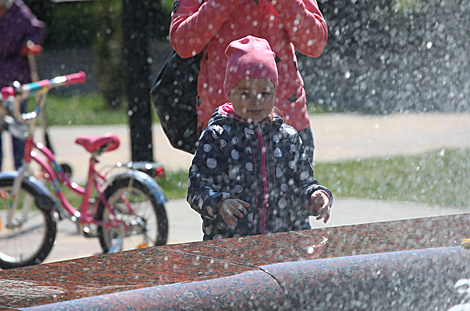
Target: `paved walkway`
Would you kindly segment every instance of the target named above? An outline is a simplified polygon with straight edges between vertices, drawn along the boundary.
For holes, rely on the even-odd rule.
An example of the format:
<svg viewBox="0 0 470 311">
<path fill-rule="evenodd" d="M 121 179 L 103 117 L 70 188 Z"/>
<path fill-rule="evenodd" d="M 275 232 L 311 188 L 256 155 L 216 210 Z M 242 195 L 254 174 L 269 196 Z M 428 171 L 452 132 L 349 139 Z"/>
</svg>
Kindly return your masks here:
<svg viewBox="0 0 470 311">
<path fill-rule="evenodd" d="M 316 141 L 315 161 L 332 161 L 341 159 L 370 157 L 405 154 L 417 154 L 441 148 L 470 148 L 470 114 L 400 114 L 384 116 L 364 116 L 341 114 L 328 114 L 311 117 Z M 463 209 L 451 209 L 415 204 L 381 201 L 336 198 L 333 212 L 329 223 L 325 225 L 312 219 L 313 227 L 338 226 L 360 223 L 383 221 L 461 213 L 467 211 Z M 115 133 L 121 140 L 121 145 L 118 150 L 105 154 L 102 158 L 102 163 L 108 164 L 118 161 L 128 161 L 130 157 L 129 129 L 125 126 L 69 126 L 67 127 L 50 127 L 49 134 L 54 148 L 60 163 L 67 163 L 73 167 L 75 181 L 80 182 L 85 181 L 87 162 L 87 153 L 79 146 L 74 144 L 75 137 L 82 135 L 98 135 L 106 133 Z M 192 211 L 184 200 L 171 200 L 166 206 L 168 212 L 170 228 L 169 243 L 178 243 L 194 241 L 200 241 L 202 236 L 199 215 Z M 59 224 L 59 232 L 57 242 L 46 262 L 89 256 L 101 252 L 97 239 L 86 239 L 76 234 L 76 227 L 64 221 Z M 167 170 L 188 170 L 192 157 L 171 147 L 160 126 L 156 124 L 153 133 L 155 159 L 163 164 Z M 4 162 L 5 169 L 11 168 L 11 155 L 7 152 Z M 5 139 L 5 150 L 10 150 L 9 139 Z"/>
</svg>

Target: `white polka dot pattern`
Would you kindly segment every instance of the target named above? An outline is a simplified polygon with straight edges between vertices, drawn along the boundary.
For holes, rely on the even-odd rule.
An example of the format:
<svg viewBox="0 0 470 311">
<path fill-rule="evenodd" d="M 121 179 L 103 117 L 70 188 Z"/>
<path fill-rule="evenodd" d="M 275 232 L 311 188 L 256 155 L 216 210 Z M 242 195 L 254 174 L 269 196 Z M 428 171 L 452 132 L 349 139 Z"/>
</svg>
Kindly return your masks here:
<svg viewBox="0 0 470 311">
<path fill-rule="evenodd" d="M 278 207 L 281 209 L 284 209 L 287 205 L 287 200 L 285 198 L 281 198 L 278 203 Z"/>
<path fill-rule="evenodd" d="M 285 192 L 288 190 L 288 185 L 284 183 L 282 183 L 281 186 L 281 190 Z"/>
<path fill-rule="evenodd" d="M 281 158 L 283 154 L 282 155 L 282 151 L 278 148 L 275 148 L 274 152 L 274 156 L 277 158 Z"/>
<path fill-rule="evenodd" d="M 234 149 L 233 151 L 232 149 L 231 156 L 234 160 L 238 160 L 239 158 L 239 153 L 238 151 Z"/>
<path fill-rule="evenodd" d="M 203 149 L 205 152 L 210 152 L 212 150 L 212 146 L 208 144 L 204 144 Z"/>
<path fill-rule="evenodd" d="M 207 167 L 210 169 L 215 169 L 217 166 L 217 160 L 213 158 L 209 158 L 208 160 L 207 158 Z"/>
</svg>

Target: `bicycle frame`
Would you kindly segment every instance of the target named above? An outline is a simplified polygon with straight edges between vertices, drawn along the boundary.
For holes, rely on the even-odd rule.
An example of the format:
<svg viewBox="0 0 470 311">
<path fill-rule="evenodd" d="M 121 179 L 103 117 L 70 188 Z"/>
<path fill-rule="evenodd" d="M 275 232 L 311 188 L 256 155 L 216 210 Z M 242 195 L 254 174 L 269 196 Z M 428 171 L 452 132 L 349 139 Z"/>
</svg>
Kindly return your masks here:
<svg viewBox="0 0 470 311">
<path fill-rule="evenodd" d="M 112 215 L 115 216 L 106 199 L 103 193 L 102 187 L 106 184 L 106 176 L 95 169 L 95 164 L 99 162 L 94 155 L 90 156 L 87 182 L 84 188 L 69 179 L 56 161 L 53 153 L 45 146 L 41 143 L 35 142 L 32 136 L 28 136 L 25 141 L 24 161 L 15 180 L 12 199 L 10 204 L 13 204 L 12 211 L 16 209 L 16 198 L 22 182 L 30 170 L 31 163 L 34 162 L 38 163 L 45 174 L 46 179 L 51 182 L 55 197 L 60 201 L 54 203 L 62 217 L 63 216 L 82 225 L 89 224 L 103 225 L 107 227 L 117 227 L 122 224 L 126 230 L 128 225 L 121 221 L 105 222 L 95 220 L 90 210 L 90 201 L 93 192 L 96 188 L 99 200 L 94 203 L 94 212 L 101 200 Z M 61 184 L 63 184 L 68 188 L 82 197 L 81 203 L 78 208 L 73 207 L 63 193 Z M 130 212 L 134 213 L 133 208 L 123 196 L 122 198 Z M 39 156 L 40 153 L 43 157 Z"/>
</svg>

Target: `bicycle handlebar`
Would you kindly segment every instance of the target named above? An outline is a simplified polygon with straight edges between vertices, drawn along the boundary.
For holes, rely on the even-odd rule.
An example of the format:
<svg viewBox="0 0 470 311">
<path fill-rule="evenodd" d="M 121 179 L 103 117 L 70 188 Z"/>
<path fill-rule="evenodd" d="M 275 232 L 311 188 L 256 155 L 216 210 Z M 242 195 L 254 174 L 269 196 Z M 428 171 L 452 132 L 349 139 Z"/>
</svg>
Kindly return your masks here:
<svg viewBox="0 0 470 311">
<path fill-rule="evenodd" d="M 30 124 L 30 132 L 32 132 L 34 128 L 35 120 L 41 111 L 43 106 L 44 106 L 46 95 L 50 89 L 55 87 L 80 83 L 84 83 L 86 80 L 86 75 L 83 71 L 69 75 L 59 76 L 49 80 L 43 80 L 23 85 L 18 82 L 14 82 L 12 86 L 1 88 L 1 95 L 6 99 L 12 95 L 15 99 L 13 107 L 13 113 L 15 117 L 19 122 L 28 123 Z M 36 106 L 35 110 L 29 113 L 20 113 L 20 99 L 26 99 L 30 97 L 34 97 L 37 95 L 41 95 L 39 99 L 36 99 Z"/>
<path fill-rule="evenodd" d="M 80 71 L 80 72 L 64 76 L 66 77 L 66 81 L 65 85 L 70 85 L 80 83 L 84 83 L 86 80 L 86 75 L 84 72 Z"/>
<path fill-rule="evenodd" d="M 37 94 L 42 91 L 46 91 L 54 87 L 66 85 L 70 85 L 80 83 L 84 83 L 86 80 L 86 74 L 81 71 L 80 72 L 68 75 L 60 76 L 54 78 L 49 80 L 42 80 L 40 81 L 22 85 L 17 82 L 15 82 L 13 86 L 5 87 L 1 89 L 1 94 L 5 99 L 11 96 L 20 97 L 24 98 L 33 97 Z"/>
</svg>

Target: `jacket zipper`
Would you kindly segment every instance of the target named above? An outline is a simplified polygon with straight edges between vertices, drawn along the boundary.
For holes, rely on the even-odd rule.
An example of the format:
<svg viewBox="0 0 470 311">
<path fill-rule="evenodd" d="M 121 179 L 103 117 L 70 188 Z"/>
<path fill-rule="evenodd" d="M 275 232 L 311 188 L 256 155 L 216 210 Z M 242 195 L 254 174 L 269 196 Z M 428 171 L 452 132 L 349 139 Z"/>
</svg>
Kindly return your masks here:
<svg viewBox="0 0 470 311">
<path fill-rule="evenodd" d="M 266 151 L 264 147 L 264 143 L 262 135 L 259 128 L 255 127 L 255 132 L 257 136 L 258 140 L 260 144 L 261 162 L 261 169 L 263 189 L 263 197 L 261 209 L 261 234 L 267 234 L 267 225 L 268 203 L 268 190 L 267 179 L 266 156 Z"/>
</svg>

